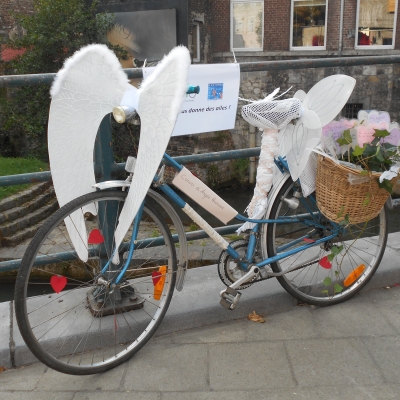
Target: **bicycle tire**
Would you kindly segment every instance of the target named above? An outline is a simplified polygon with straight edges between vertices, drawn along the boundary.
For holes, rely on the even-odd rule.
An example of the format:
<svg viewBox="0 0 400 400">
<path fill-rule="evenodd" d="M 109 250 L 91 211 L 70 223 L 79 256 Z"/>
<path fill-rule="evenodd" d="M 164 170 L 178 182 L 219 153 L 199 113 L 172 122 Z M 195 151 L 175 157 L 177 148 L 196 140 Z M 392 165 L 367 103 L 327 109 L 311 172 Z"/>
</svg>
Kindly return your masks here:
<svg viewBox="0 0 400 400">
<path fill-rule="evenodd" d="M 139 228 L 138 243 L 121 288 L 107 289 L 96 282 L 105 259 L 111 258 L 104 221 L 108 220 L 109 232 L 113 233 L 127 192 L 106 190 L 82 196 L 65 205 L 49 218 L 33 238 L 24 255 L 18 273 L 15 291 L 15 305 L 16 317 L 21 334 L 32 353 L 42 362 L 53 369 L 67 374 L 82 375 L 104 372 L 125 362 L 149 340 L 160 324 L 168 308 L 174 291 L 177 266 L 175 249 L 170 231 L 157 210 L 146 201 Z M 89 236 L 88 244 L 89 254 L 87 261 L 79 260 L 66 230 L 65 222 L 74 211 L 83 214 L 87 233 L 99 228 L 102 239 Z M 53 263 L 41 266 L 39 256 L 47 257 Z M 98 214 L 87 213 L 88 204 L 94 205 Z M 164 244 L 155 246 L 160 237 L 164 237 Z M 132 225 L 124 241 L 129 242 Z M 125 254 L 126 248 L 122 248 L 121 257 Z M 68 284 L 58 292 L 64 283 Z M 35 259 L 40 265 L 34 265 Z M 149 238 L 146 242 L 141 239 Z"/>
<path fill-rule="evenodd" d="M 385 250 L 388 233 L 387 215 L 384 207 L 379 216 L 363 224 L 348 225 L 345 232 L 339 235 L 331 242 L 315 246 L 271 264 L 273 272 L 278 273 L 291 268 L 300 267 L 295 270 L 277 278 L 279 282 L 286 291 L 301 302 L 319 306 L 326 306 L 335 304 L 345 301 L 357 293 L 367 284 L 374 274 L 380 263 Z M 298 223 L 292 224 L 269 224 L 265 226 L 266 236 L 266 247 L 263 241 L 261 251 L 264 258 L 275 256 L 279 250 L 279 246 L 286 245 L 292 240 L 300 239 L 314 228 Z M 299 190 L 299 184 L 293 182 L 290 175 L 273 200 L 269 219 L 277 219 L 281 216 L 293 215 L 307 212 L 305 207 L 294 210 L 290 209 L 283 199 L 292 198 L 293 192 Z M 326 228 L 325 232 L 321 230 L 313 237 L 318 238 L 331 234 L 332 223 L 320 213 L 315 202 L 309 198 L 305 199 L 311 212 L 315 212 L 321 222 Z M 332 251 L 333 247 L 340 250 L 340 246 L 344 247 L 331 261 L 326 258 Z M 306 241 L 302 240 L 293 247 L 305 245 Z"/>
</svg>

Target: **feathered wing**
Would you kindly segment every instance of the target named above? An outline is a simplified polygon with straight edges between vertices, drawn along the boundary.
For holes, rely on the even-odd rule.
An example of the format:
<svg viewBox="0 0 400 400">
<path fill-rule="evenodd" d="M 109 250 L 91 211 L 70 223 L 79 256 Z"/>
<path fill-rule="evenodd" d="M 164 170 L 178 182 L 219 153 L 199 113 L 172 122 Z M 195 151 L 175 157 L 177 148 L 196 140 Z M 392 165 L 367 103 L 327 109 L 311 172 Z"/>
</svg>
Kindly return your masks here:
<svg viewBox="0 0 400 400">
<path fill-rule="evenodd" d="M 92 191 L 95 180 L 93 164 L 93 152 L 96 135 L 100 124 L 104 116 L 112 111 L 113 106 L 119 105 L 123 96 L 129 85 L 128 80 L 113 52 L 104 45 L 95 44 L 87 46 L 76 53 L 65 62 L 63 69 L 59 71 L 51 89 L 52 100 L 50 110 L 48 129 L 48 143 L 50 163 L 53 182 L 58 202 L 62 206 L 77 197 Z M 69 233 L 78 255 L 82 260 L 86 261 L 88 256 L 87 243 L 87 235 L 82 212 L 89 211 L 96 215 L 95 205 L 91 205 L 83 211 L 79 210 L 71 216 L 71 220 L 65 221 Z"/>
<path fill-rule="evenodd" d="M 184 47 L 177 47 L 170 52 L 156 68 L 152 74 L 145 80 L 140 90 L 138 112 L 141 119 L 141 132 L 137 160 L 130 190 L 119 218 L 119 222 L 115 234 L 115 244 L 117 249 L 143 201 L 160 164 L 176 122 L 187 88 L 187 76 L 190 63 L 190 56 L 188 50 Z M 118 264 L 119 260 L 118 252 L 115 252 L 113 262 Z"/>
</svg>

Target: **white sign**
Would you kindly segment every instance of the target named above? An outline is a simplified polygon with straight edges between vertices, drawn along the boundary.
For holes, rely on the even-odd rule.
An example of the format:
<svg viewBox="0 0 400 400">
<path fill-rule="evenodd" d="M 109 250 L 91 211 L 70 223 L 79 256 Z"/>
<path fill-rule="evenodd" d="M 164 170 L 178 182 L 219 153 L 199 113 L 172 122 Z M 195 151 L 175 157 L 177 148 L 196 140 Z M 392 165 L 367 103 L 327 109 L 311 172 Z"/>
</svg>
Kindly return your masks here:
<svg viewBox="0 0 400 400">
<path fill-rule="evenodd" d="M 172 183 L 179 189 L 186 194 L 225 224 L 237 216 L 238 212 L 229 205 L 206 185 L 196 177 L 187 169 L 184 167 L 175 177 Z"/>
<path fill-rule="evenodd" d="M 177 136 L 229 129 L 234 129 L 235 123 L 240 81 L 240 69 L 239 64 L 230 64 L 191 65 L 189 69 L 188 82 L 188 86 L 199 87 L 199 93 L 195 93 L 187 94 L 185 100 L 182 105 L 182 110 L 177 120 L 172 136 Z M 143 75 L 145 79 L 153 72 L 154 68 L 143 68 Z"/>
</svg>

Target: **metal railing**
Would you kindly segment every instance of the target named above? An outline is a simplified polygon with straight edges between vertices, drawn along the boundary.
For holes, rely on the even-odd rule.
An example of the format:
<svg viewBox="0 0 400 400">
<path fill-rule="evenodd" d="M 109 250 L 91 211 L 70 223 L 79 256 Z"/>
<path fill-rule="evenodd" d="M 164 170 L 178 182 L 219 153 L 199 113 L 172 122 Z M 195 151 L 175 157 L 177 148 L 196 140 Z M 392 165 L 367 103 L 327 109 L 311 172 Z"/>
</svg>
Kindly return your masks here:
<svg viewBox="0 0 400 400">
<path fill-rule="evenodd" d="M 389 55 L 385 56 L 345 57 L 309 59 L 239 63 L 241 72 L 267 71 L 329 67 L 345 67 L 361 65 L 386 64 L 400 63 L 400 55 Z M 101 122 L 95 144 L 95 174 L 98 182 L 112 179 L 114 174 L 124 170 L 124 163 L 115 163 L 111 144 L 111 115 L 107 115 Z M 259 155 L 261 148 L 252 148 L 214 153 L 191 155 L 176 157 L 175 160 L 182 164 L 219 161 L 237 158 L 252 157 Z M 51 73 L 46 74 L 0 76 L 0 87 L 12 87 L 46 85 L 50 85 L 57 74 Z M 51 180 L 51 172 L 33 173 L 0 177 L 0 186 L 6 186 L 47 181 Z M 0 272 L 15 270 L 20 266 L 20 260 L 0 261 Z M 143 77 L 142 69 L 123 69 L 130 79 Z M 203 231 L 186 233 L 188 240 L 201 239 L 209 236 Z M 226 234 L 233 233 L 239 225 L 231 225 L 231 226 L 215 228 L 219 233 Z M 177 241 L 176 236 L 173 241 Z"/>
</svg>

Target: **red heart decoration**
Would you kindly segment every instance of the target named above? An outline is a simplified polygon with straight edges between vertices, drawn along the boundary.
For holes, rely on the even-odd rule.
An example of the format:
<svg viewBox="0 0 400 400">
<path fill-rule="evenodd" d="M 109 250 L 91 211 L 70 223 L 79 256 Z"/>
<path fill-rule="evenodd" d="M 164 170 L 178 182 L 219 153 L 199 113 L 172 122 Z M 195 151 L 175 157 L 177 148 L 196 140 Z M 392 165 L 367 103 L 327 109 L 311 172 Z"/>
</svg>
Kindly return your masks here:
<svg viewBox="0 0 400 400">
<path fill-rule="evenodd" d="M 67 278 L 63 276 L 59 276 L 55 275 L 51 277 L 50 282 L 52 288 L 57 294 L 61 292 L 65 287 L 67 284 Z"/>
<path fill-rule="evenodd" d="M 102 234 L 99 229 L 94 229 L 90 232 L 88 240 L 88 244 L 100 244 L 104 242 L 104 238 Z"/>
<path fill-rule="evenodd" d="M 153 285 L 155 286 L 160 279 L 162 275 L 161 272 L 157 271 L 154 271 L 152 274 Z"/>
<path fill-rule="evenodd" d="M 315 241 L 315 240 L 308 238 L 304 238 L 303 240 L 307 243 L 314 243 Z"/>
<path fill-rule="evenodd" d="M 330 269 L 332 266 L 332 265 L 328 259 L 328 257 L 327 256 L 323 257 L 319 262 L 319 265 L 324 268 L 326 269 Z"/>
</svg>

